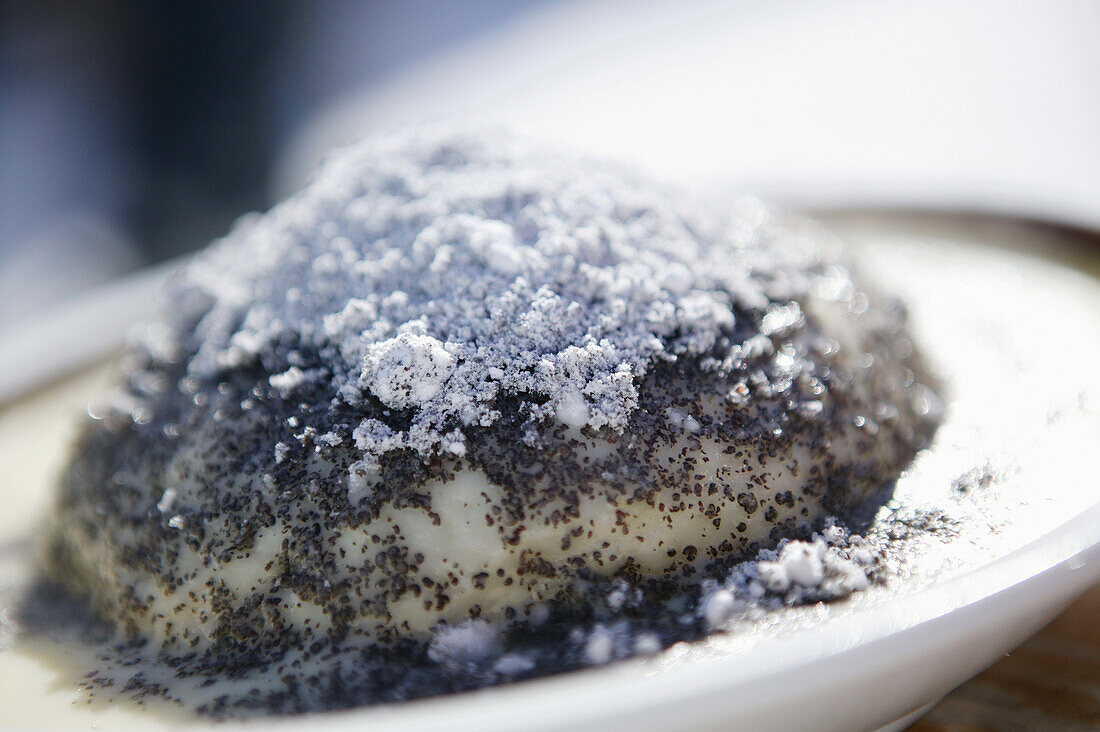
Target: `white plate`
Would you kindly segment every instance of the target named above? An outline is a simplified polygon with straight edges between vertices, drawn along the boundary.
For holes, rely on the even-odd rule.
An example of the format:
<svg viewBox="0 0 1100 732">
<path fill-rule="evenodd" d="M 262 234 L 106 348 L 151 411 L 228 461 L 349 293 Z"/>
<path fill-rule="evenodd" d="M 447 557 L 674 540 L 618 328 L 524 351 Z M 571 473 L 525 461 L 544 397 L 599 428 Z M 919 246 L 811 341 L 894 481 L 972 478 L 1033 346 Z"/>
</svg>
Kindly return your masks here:
<svg viewBox="0 0 1100 732">
<path fill-rule="evenodd" d="M 1100 492 L 1092 454 L 1100 434 L 1100 389 L 1094 383 L 1100 350 L 1100 284 L 1078 272 L 974 243 L 1015 238 L 1018 245 L 1035 245 L 1043 235 L 1020 226 L 977 232 L 951 220 L 932 230 L 921 220 L 848 219 L 840 222 L 850 235 L 865 240 L 864 265 L 910 298 L 916 328 L 932 360 L 947 372 L 955 391 L 952 412 L 934 447 L 902 482 L 904 490 L 919 496 L 919 483 L 942 488 L 966 466 L 983 461 L 1016 466 L 990 516 L 1001 528 L 995 532 L 973 518 L 966 535 L 914 562 L 911 576 L 888 591 L 868 591 L 847 602 L 807 609 L 769 625 L 673 647 L 659 656 L 477 692 L 388 706 L 261 722 L 265 726 L 335 730 L 504 729 L 755 729 L 873 729 L 906 720 L 1027 638 L 1100 578 Z M 65 668 L 40 656 L 0 650 L 0 728 L 159 725 L 180 723 L 122 702 L 97 713 L 66 705 L 76 696 Z M 36 429 L 46 435 L 42 465 L 25 451 L 27 436 L 0 415 L 0 451 L 9 517 L 0 520 L 0 545 L 24 533 L 31 517 L 12 512 L 18 494 L 33 492 L 27 511 L 40 511 L 51 461 L 59 461 L 64 437 L 45 416 Z M 86 364 L 87 346 L 63 318 L 26 334 L 27 354 L 51 352 L 54 358 L 33 370 L 42 375 Z M 56 415 L 57 404 L 80 404 L 89 382 L 55 391 L 55 405 L 14 404 L 31 430 L 34 415 Z M 36 462 L 32 473 L 20 472 L 10 461 Z"/>
</svg>

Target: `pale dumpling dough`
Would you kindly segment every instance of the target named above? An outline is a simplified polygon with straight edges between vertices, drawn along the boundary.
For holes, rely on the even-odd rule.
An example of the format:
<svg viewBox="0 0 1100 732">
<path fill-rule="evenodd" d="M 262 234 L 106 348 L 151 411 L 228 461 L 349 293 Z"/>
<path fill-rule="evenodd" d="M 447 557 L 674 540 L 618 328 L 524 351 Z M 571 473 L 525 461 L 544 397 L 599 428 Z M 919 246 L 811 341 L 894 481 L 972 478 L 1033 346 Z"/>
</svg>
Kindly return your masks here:
<svg viewBox="0 0 1100 732">
<path fill-rule="evenodd" d="M 583 603 L 579 580 L 619 577 L 640 585 L 687 577 L 809 529 L 827 514 L 850 511 L 881 496 L 927 438 L 939 402 L 918 367 L 900 304 L 855 280 L 831 237 L 810 222 L 778 220 L 756 201 L 702 202 L 612 167 L 504 139 L 420 131 L 368 140 L 334 155 L 308 188 L 271 212 L 246 220 L 187 267 L 174 284 L 161 318 L 126 358 L 127 381 L 87 427 L 63 482 L 46 547 L 46 566 L 55 578 L 89 594 L 100 612 L 173 648 L 215 651 L 229 659 L 357 635 L 378 642 L 423 638 L 435 626 L 476 617 L 519 619 L 537 603 L 558 598 Z"/>
</svg>

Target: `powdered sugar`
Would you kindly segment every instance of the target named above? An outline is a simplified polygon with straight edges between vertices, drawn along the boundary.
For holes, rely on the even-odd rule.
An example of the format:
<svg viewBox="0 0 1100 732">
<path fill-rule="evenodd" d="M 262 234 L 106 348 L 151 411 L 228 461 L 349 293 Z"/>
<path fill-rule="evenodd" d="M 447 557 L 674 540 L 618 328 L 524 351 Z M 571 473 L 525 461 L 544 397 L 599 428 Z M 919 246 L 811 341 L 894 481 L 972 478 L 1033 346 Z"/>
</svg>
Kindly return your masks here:
<svg viewBox="0 0 1100 732">
<path fill-rule="evenodd" d="M 593 665 L 603 665 L 614 659 L 614 639 L 611 630 L 599 624 L 589 635 L 585 644 L 584 653 L 586 661 Z"/>
<path fill-rule="evenodd" d="M 864 537 L 853 533 L 842 524 L 830 519 L 823 530 L 808 539 L 786 539 L 775 550 L 764 549 L 753 559 L 736 565 L 722 583 L 712 584 L 700 603 L 698 612 L 709 627 L 718 627 L 731 614 L 751 608 L 766 609 L 840 599 L 872 586 L 872 576 L 886 556 L 890 542 L 885 536 Z M 875 531 L 880 535 L 885 530 L 880 527 Z"/>
<path fill-rule="evenodd" d="M 466 666 L 486 660 L 493 655 L 498 643 L 498 630 L 491 624 L 482 620 L 470 620 L 454 626 L 443 626 L 437 630 L 428 648 L 428 658 L 436 663 L 458 670 Z"/>
<path fill-rule="evenodd" d="M 341 401 L 355 408 L 376 399 L 384 408 L 412 413 L 406 428 L 385 428 L 374 422 L 351 426 L 367 467 L 393 448 L 411 448 L 423 456 L 465 453 L 464 429 L 492 424 L 501 418 L 493 404 L 503 395 L 516 396 L 528 419 L 622 431 L 637 404 L 636 384 L 655 362 L 705 354 L 735 325 L 735 307 L 756 307 L 769 300 L 767 289 L 798 290 L 798 282 L 759 275 L 800 256 L 795 236 L 782 247 L 762 247 L 754 239 L 769 237 L 768 221 L 696 204 L 605 164 L 581 162 L 512 140 L 423 131 L 373 139 L 335 155 L 309 187 L 265 216 L 250 218 L 188 268 L 173 304 L 177 338 L 197 344 L 187 370 L 198 379 L 257 362 L 274 373 L 269 384 L 287 397 L 318 383 L 332 384 Z M 317 354 L 325 368 L 307 368 L 308 353 Z M 784 312 L 771 317 L 778 328 L 792 316 Z"/>
<path fill-rule="evenodd" d="M 731 592 L 725 589 L 720 589 L 707 597 L 702 606 L 703 617 L 708 627 L 713 628 L 720 626 L 730 615 L 736 604 L 736 598 Z"/>
<path fill-rule="evenodd" d="M 385 341 L 371 345 L 364 360 L 363 371 L 359 381 L 360 385 L 369 389 L 384 405 L 397 409 L 418 407 L 428 402 L 438 393 L 453 370 L 454 358 L 439 340 L 423 335 L 414 335 L 406 332 Z"/>
</svg>

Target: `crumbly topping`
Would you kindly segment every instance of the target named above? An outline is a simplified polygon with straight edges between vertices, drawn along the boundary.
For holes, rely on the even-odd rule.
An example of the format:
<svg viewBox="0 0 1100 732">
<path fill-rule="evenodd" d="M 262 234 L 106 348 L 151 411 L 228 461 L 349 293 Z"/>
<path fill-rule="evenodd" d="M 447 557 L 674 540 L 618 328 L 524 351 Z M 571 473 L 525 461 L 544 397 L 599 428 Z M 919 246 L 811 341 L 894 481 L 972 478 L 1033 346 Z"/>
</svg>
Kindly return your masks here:
<svg viewBox="0 0 1100 732">
<path fill-rule="evenodd" d="M 249 219 L 187 270 L 173 304 L 176 341 L 197 350 L 188 363 L 188 375 L 203 382 L 256 362 L 275 373 L 269 383 L 288 398 L 319 383 L 332 384 L 343 403 L 357 407 L 376 400 L 386 409 L 408 414 L 407 424 L 383 426 L 373 419 L 355 427 L 356 443 L 368 464 L 395 447 L 411 447 L 423 457 L 441 453 L 462 454 L 468 428 L 489 426 L 501 418 L 495 406 L 502 395 L 516 395 L 529 418 L 622 432 L 638 402 L 637 383 L 656 362 L 706 354 L 735 326 L 735 307 L 757 308 L 800 290 L 782 259 L 799 257 L 796 236 L 782 250 L 758 246 L 770 235 L 768 218 L 754 201 L 743 201 L 733 210 L 673 202 L 668 192 L 606 164 L 578 161 L 510 140 L 454 135 L 407 134 L 375 139 L 334 156 L 306 190 L 263 217 Z M 763 319 L 769 335 L 800 320 L 796 305 L 779 307 Z M 157 330 L 159 346 L 149 352 L 172 351 L 171 338 Z M 307 354 L 316 352 L 325 368 L 306 368 Z"/>
<path fill-rule="evenodd" d="M 647 653 L 721 625 L 746 597 L 797 602 L 838 597 L 865 581 L 858 558 L 817 541 L 800 543 L 827 515 L 871 508 L 934 430 L 933 401 L 907 333 L 904 307 L 861 283 L 838 258 L 833 239 L 809 222 L 775 219 L 754 200 L 725 205 L 695 201 L 608 165 L 580 161 L 508 140 L 419 132 L 375 139 L 339 153 L 304 192 L 261 217 L 249 219 L 182 273 L 163 318 L 131 354 L 122 396 L 87 428 L 65 475 L 43 556 L 51 577 L 90 597 L 96 610 L 133 636 L 149 636 L 180 679 L 267 669 L 285 685 L 331 677 L 331 695 L 314 697 L 311 688 L 257 703 L 272 711 L 403 698 Z M 520 625 L 544 635 L 529 648 L 512 632 Z"/>
<path fill-rule="evenodd" d="M 386 406 L 395 409 L 419 408 L 429 404 L 441 390 L 454 368 L 454 358 L 442 342 L 431 337 L 404 332 L 393 338 L 369 346 L 359 383 L 373 394 Z"/>
</svg>

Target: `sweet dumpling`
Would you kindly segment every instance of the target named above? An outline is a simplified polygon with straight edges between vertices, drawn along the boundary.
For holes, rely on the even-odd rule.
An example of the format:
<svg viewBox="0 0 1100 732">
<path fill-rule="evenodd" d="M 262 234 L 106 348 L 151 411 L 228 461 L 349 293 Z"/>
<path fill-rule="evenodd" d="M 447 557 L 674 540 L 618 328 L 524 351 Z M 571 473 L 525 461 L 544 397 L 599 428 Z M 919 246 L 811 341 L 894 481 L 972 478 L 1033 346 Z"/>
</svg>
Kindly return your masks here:
<svg viewBox="0 0 1100 732">
<path fill-rule="evenodd" d="M 89 594 L 100 613 L 179 651 L 194 649 L 231 659 L 349 635 L 375 642 L 423 638 L 434 626 L 476 616 L 519 620 L 539 601 L 581 594 L 581 581 L 618 577 L 639 585 L 679 580 L 806 531 L 828 513 L 845 512 L 877 499 L 925 441 L 936 396 L 922 381 L 900 303 L 861 283 L 838 256 L 835 243 L 812 223 L 778 220 L 754 200 L 726 207 L 698 201 L 624 171 L 514 141 L 464 135 L 419 132 L 371 139 L 335 155 L 305 190 L 268 213 L 244 220 L 178 276 L 161 318 L 127 357 L 125 381 L 107 406 L 87 425 L 61 487 L 46 547 L 46 566 L 54 578 Z"/>
</svg>

